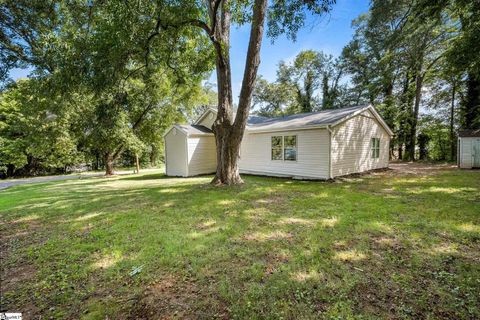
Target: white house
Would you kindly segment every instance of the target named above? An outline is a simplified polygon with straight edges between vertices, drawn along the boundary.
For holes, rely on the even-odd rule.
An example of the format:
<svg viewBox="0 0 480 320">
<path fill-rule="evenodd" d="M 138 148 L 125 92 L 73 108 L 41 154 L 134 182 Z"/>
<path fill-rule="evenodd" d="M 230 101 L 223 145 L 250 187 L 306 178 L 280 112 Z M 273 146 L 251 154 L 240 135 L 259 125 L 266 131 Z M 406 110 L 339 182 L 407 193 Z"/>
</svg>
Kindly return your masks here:
<svg viewBox="0 0 480 320">
<path fill-rule="evenodd" d="M 239 167 L 241 173 L 261 175 L 290 177 L 301 179 L 329 179 L 344 175 L 388 167 L 390 139 L 393 133 L 372 105 L 368 105 L 272 118 L 253 116 L 249 118 L 240 153 Z M 215 172 L 216 163 L 215 140 L 211 129 L 216 116 L 216 109 L 209 109 L 192 125 L 175 125 L 165 133 L 166 174 L 170 176 L 180 176 L 185 177 Z"/>
<path fill-rule="evenodd" d="M 459 131 L 458 136 L 458 156 L 457 158 L 459 168 L 480 168 L 480 129 L 475 130 L 467 130 Z"/>
</svg>

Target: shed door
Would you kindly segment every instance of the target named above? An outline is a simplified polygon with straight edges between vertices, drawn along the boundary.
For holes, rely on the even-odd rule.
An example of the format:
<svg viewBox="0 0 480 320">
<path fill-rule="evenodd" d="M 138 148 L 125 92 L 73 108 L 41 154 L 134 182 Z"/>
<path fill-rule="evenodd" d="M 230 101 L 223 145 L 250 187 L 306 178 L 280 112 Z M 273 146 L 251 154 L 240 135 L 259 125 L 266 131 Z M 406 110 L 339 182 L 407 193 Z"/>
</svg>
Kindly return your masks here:
<svg viewBox="0 0 480 320">
<path fill-rule="evenodd" d="M 480 168 L 480 139 L 476 139 L 472 141 L 472 149 L 473 163 L 473 167 Z"/>
</svg>

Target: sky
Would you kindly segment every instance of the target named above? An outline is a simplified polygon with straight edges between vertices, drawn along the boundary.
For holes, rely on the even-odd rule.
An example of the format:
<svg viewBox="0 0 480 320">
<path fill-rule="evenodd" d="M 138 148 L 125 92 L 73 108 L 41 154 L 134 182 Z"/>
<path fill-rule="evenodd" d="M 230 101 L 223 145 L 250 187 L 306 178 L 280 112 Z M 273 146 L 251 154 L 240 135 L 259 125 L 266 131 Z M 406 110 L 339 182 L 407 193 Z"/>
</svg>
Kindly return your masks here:
<svg viewBox="0 0 480 320">
<path fill-rule="evenodd" d="M 331 54 L 337 57 L 341 52 L 342 48 L 351 40 L 354 31 L 351 27 L 351 21 L 356 18 L 361 14 L 367 12 L 369 7 L 369 0 L 338 0 L 331 12 L 319 18 L 310 18 L 306 20 L 306 25 L 297 35 L 295 43 L 283 36 L 276 39 L 273 44 L 270 39 L 265 37 L 262 45 L 261 54 L 261 62 L 258 74 L 270 81 L 274 81 L 276 77 L 276 70 L 280 61 L 293 61 L 294 57 L 301 51 L 307 49 L 320 50 L 327 54 Z M 231 60 L 234 103 L 237 102 L 242 80 L 249 37 L 250 26 L 247 25 L 239 28 L 232 28 L 231 37 Z M 30 70 L 20 69 L 11 70 L 10 76 L 14 79 L 22 78 L 27 76 Z M 216 85 L 216 77 L 214 72 L 208 81 Z"/>
<path fill-rule="evenodd" d="M 352 38 L 354 30 L 351 27 L 351 22 L 361 14 L 368 12 L 369 4 L 369 0 L 338 0 L 330 13 L 320 18 L 308 19 L 304 28 L 297 35 L 295 43 L 285 37 L 281 37 L 272 44 L 269 38 L 264 38 L 261 50 L 261 62 L 258 74 L 270 81 L 275 81 L 277 67 L 280 61 L 292 61 L 300 51 L 309 49 L 321 51 L 327 54 L 331 54 L 337 56 L 341 54 L 342 49 Z M 241 86 L 249 37 L 250 26 L 247 25 L 240 28 L 233 28 L 231 34 L 231 54 L 232 80 L 234 103 L 238 102 L 238 97 Z M 215 72 L 208 82 L 216 83 Z"/>
</svg>

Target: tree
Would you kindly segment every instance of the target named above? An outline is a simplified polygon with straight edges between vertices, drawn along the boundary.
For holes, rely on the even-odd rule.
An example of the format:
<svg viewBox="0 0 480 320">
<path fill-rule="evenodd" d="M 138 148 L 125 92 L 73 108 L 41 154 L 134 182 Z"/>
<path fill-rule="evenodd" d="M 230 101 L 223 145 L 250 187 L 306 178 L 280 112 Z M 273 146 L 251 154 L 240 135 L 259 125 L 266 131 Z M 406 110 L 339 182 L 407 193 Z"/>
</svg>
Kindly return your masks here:
<svg viewBox="0 0 480 320">
<path fill-rule="evenodd" d="M 292 96 L 294 96 L 291 86 L 276 82 L 271 83 L 259 76 L 256 81 L 252 99 L 252 109 L 259 106 L 259 110 L 255 112 L 260 116 L 273 117 L 283 115 L 289 112 L 286 108 L 292 103 Z"/>
<path fill-rule="evenodd" d="M 83 155 L 78 148 L 78 137 L 70 129 L 71 122 L 79 121 L 79 114 L 73 113 L 70 108 L 65 108 L 64 105 L 70 103 L 62 99 L 59 95 L 51 94 L 46 87 L 44 82 L 33 80 L 22 80 L 8 86 L 0 96 L 0 169 L 6 176 L 21 175 L 33 175 L 58 171 L 64 172 L 66 167 L 77 163 L 83 160 Z"/>
<path fill-rule="evenodd" d="M 204 31 L 210 39 L 215 51 L 215 57 L 218 93 L 218 112 L 213 128 L 216 140 L 217 156 L 217 171 L 212 183 L 217 184 L 237 184 L 243 182 L 239 174 L 238 165 L 239 151 L 251 105 L 253 91 L 260 60 L 260 52 L 264 31 L 264 24 L 268 15 L 268 35 L 273 38 L 285 32 L 289 38 L 294 38 L 297 30 L 303 26 L 307 13 L 320 14 L 329 10 L 334 0 L 323 0 L 303 2 L 299 0 L 277 1 L 267 6 L 267 0 L 256 0 L 252 2 L 221 0 L 210 0 L 205 2 L 183 2 L 178 5 L 167 3 L 168 11 L 159 12 L 157 21 L 160 29 L 164 30 L 173 27 L 177 29 L 194 27 Z M 233 104 L 230 59 L 230 30 L 232 23 L 242 24 L 247 22 L 251 22 L 250 35 L 242 84 L 235 119 L 233 115 Z"/>
<path fill-rule="evenodd" d="M 343 73 L 343 69 L 341 64 L 338 60 L 334 60 L 333 56 L 311 50 L 306 50 L 299 53 L 295 58 L 293 62 L 289 64 L 282 61 L 279 66 L 277 73 L 277 82 L 287 87 L 291 87 L 296 96 L 296 106 L 290 106 L 291 113 L 310 112 L 321 109 L 330 109 L 336 107 L 338 102 L 337 100 L 340 94 L 340 80 Z"/>
</svg>

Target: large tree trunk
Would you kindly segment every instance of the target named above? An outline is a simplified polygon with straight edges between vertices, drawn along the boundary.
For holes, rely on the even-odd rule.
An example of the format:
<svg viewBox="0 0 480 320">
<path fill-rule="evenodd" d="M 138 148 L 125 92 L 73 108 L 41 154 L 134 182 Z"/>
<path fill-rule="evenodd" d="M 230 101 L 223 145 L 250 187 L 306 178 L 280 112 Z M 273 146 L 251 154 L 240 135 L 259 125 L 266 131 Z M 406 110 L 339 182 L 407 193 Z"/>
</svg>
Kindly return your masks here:
<svg viewBox="0 0 480 320">
<path fill-rule="evenodd" d="M 139 158 L 138 154 L 136 153 L 135 152 L 135 157 L 136 173 L 138 174 L 140 169 Z"/>
<path fill-rule="evenodd" d="M 106 153 L 104 157 L 104 159 L 106 171 L 105 175 L 110 176 L 114 174 L 114 158 L 112 154 L 110 153 Z"/>
<path fill-rule="evenodd" d="M 240 146 L 244 133 L 249 113 L 254 85 L 260 60 L 260 49 L 262 41 L 267 0 L 256 0 L 253 9 L 253 16 L 251 28 L 249 45 L 237 113 L 233 122 L 231 73 L 229 51 L 230 29 L 230 16 L 227 3 L 223 2 L 221 10 L 221 19 L 215 24 L 215 39 L 221 43 L 215 43 L 218 96 L 218 113 L 212 129 L 215 133 L 217 156 L 217 169 L 212 184 L 238 184 L 243 182 L 239 174 L 238 162 Z M 211 11 L 211 21 L 217 21 Z"/>
<path fill-rule="evenodd" d="M 455 100 L 456 88 L 456 84 L 455 81 L 452 85 L 452 97 L 451 101 L 450 118 L 450 160 L 453 161 L 456 159 L 456 148 L 454 126 Z"/>
<path fill-rule="evenodd" d="M 413 114 L 411 120 L 410 132 L 409 153 L 409 158 L 411 161 L 415 161 L 415 153 L 416 139 L 417 127 L 419 111 L 422 95 L 422 91 L 424 76 L 425 75 L 418 71 L 416 78 L 415 96 L 415 100 Z"/>
<path fill-rule="evenodd" d="M 462 109 L 463 127 L 466 129 L 473 129 L 480 128 L 480 79 L 476 77 L 474 73 L 469 73 L 467 81 L 467 92 L 465 101 Z"/>
</svg>

